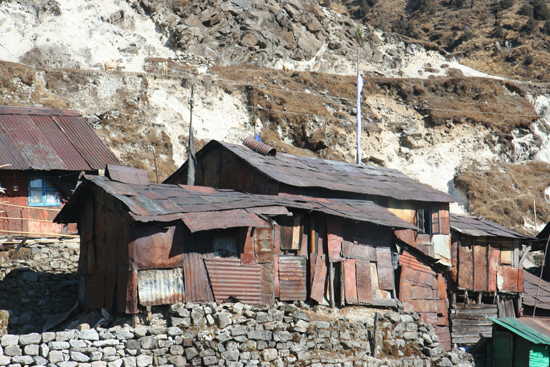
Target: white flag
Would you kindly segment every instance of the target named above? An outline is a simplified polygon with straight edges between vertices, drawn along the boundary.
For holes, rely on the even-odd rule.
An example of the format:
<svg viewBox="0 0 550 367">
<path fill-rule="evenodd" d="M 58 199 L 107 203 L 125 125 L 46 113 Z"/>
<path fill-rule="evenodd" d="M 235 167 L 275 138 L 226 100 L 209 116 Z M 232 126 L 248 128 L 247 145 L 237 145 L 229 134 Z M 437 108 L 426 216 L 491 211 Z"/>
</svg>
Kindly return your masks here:
<svg viewBox="0 0 550 367">
<path fill-rule="evenodd" d="M 363 78 L 358 74 L 357 81 L 357 135 L 357 161 L 356 163 L 360 165 L 362 164 L 361 159 L 361 132 L 362 128 L 361 119 L 361 93 L 364 82 Z"/>
</svg>

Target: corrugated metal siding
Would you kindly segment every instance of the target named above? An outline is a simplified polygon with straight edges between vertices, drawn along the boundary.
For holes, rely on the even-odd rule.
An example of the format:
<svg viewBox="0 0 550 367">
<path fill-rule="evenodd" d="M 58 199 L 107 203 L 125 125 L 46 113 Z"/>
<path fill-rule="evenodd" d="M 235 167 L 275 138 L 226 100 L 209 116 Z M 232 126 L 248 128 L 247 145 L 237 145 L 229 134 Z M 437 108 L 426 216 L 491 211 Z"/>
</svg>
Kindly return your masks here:
<svg viewBox="0 0 550 367">
<path fill-rule="evenodd" d="M 306 281 L 306 256 L 290 256 L 278 255 L 279 285 L 279 297 L 281 301 L 306 300 L 307 296 Z"/>
<path fill-rule="evenodd" d="M 550 351 L 548 350 L 548 346 L 542 345 L 533 345 L 529 352 L 529 362 L 528 367 L 548 367 L 550 364 Z"/>
<path fill-rule="evenodd" d="M 208 275 L 203 261 L 207 257 L 212 257 L 212 254 L 186 253 L 183 255 L 184 277 L 186 297 L 186 301 L 190 302 L 201 301 L 205 302 L 208 301 L 213 301 L 214 299 L 210 285 L 208 282 Z"/>
<path fill-rule="evenodd" d="M 77 171 L 80 170 L 92 170 L 88 164 L 73 145 L 71 143 L 68 137 L 63 132 L 51 117 L 47 116 L 31 116 L 31 119 L 40 130 L 51 147 L 63 162 L 65 166 L 64 169 Z"/>
<path fill-rule="evenodd" d="M 138 271 L 138 292 L 140 304 L 144 306 L 150 306 L 176 303 L 185 301 L 185 296 L 183 280 L 183 273 L 182 268 L 175 268 L 171 269 L 160 269 L 142 270 Z"/>
<path fill-rule="evenodd" d="M 107 148 L 82 117 L 53 116 L 54 121 L 56 121 L 60 127 L 67 135 L 72 144 L 76 148 L 92 169 L 104 169 L 107 164 L 112 164 L 119 165 L 120 163 L 114 154 Z"/>
<path fill-rule="evenodd" d="M 218 258 L 211 258 L 209 259 L 204 259 L 214 294 L 216 302 L 221 303 L 229 299 L 235 299 L 247 304 L 261 304 L 261 294 L 262 290 L 261 273 L 261 265 L 241 265 L 240 259 Z"/>
</svg>

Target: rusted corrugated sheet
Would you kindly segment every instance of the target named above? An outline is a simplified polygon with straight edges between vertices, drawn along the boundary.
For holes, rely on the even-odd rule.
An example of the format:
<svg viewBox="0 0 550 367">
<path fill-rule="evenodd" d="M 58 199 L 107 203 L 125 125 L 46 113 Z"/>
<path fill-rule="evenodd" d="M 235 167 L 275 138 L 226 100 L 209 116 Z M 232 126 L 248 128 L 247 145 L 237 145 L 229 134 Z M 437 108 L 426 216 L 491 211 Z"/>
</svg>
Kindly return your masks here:
<svg viewBox="0 0 550 367">
<path fill-rule="evenodd" d="M 67 170 L 79 171 L 80 170 L 91 170 L 91 168 L 70 141 L 67 135 L 63 132 L 52 118 L 51 116 L 31 116 L 31 118 L 34 123 L 40 130 L 49 143 L 52 148 L 64 163 Z"/>
<path fill-rule="evenodd" d="M 216 258 L 204 259 L 212 287 L 216 302 L 221 303 L 229 299 L 233 299 L 250 304 L 261 304 L 262 299 L 261 294 L 262 290 L 261 273 L 261 265 L 241 265 L 240 259 Z"/>
<path fill-rule="evenodd" d="M 121 165 L 116 157 L 105 145 L 94 132 L 82 117 L 64 116 L 52 116 L 54 120 L 65 133 L 71 142 L 92 169 L 97 170 L 104 169 L 107 164 Z"/>
<path fill-rule="evenodd" d="M 376 247 L 377 263 L 377 267 L 379 283 L 380 289 L 387 290 L 394 290 L 394 272 L 393 268 L 391 251 L 389 247 Z"/>
<path fill-rule="evenodd" d="M 328 251 L 328 257 L 330 262 L 334 262 L 342 260 L 341 254 L 342 248 L 343 223 L 341 219 L 336 217 L 334 218 L 329 218 L 327 221 L 327 229 Z"/>
<path fill-rule="evenodd" d="M 151 306 L 169 304 L 173 304 L 179 302 L 185 302 L 185 297 L 182 268 L 175 268 L 171 269 L 158 269 L 142 270 L 138 271 L 138 291 L 140 304 L 144 306 Z"/>
<path fill-rule="evenodd" d="M 489 261 L 488 272 L 489 276 L 488 283 L 488 290 L 493 292 L 497 291 L 497 274 L 499 266 L 500 258 L 500 249 L 490 246 L 489 247 Z"/>
<path fill-rule="evenodd" d="M 86 171 L 104 168 L 107 163 L 120 164 L 115 156 L 101 141 L 82 117 L 74 111 L 49 109 L 9 108 L 0 107 L 0 132 L 5 133 L 1 137 L 0 159 L 4 162 L 12 163 L 11 169 L 59 170 Z M 10 145 L 14 148 L 11 152 L 5 151 Z"/>
<path fill-rule="evenodd" d="M 345 295 L 346 301 L 349 303 L 358 303 L 357 291 L 356 268 L 356 263 L 355 259 L 349 259 L 344 261 Z"/>
<path fill-rule="evenodd" d="M 112 180 L 130 184 L 137 184 L 146 185 L 151 184 L 147 174 L 146 170 L 129 167 L 118 166 L 112 164 L 108 164 L 106 170 L 105 175 Z"/>
<path fill-rule="evenodd" d="M 306 300 L 307 296 L 306 281 L 306 258 L 303 256 L 290 256 L 278 255 L 279 295 L 280 301 Z"/>
<path fill-rule="evenodd" d="M 247 208 L 246 210 L 251 213 L 268 215 L 272 216 L 281 215 L 289 215 L 290 213 L 285 207 L 277 206 L 266 206 L 268 207 L 263 207 Z"/>
<path fill-rule="evenodd" d="M 269 263 L 273 262 L 274 255 L 273 250 L 272 231 L 270 227 L 264 227 L 262 228 L 256 228 L 254 233 L 255 239 L 255 246 L 256 260 L 258 264 Z"/>
<path fill-rule="evenodd" d="M 49 142 L 28 116 L 16 115 L 18 116 L 4 116 L 0 115 L 0 126 L 10 138 L 16 147 L 18 152 L 31 168 L 37 170 L 50 170 L 59 169 L 66 170 L 67 166 L 65 164 L 57 154 Z"/>
<path fill-rule="evenodd" d="M 345 258 L 356 259 L 366 259 L 372 261 L 376 261 L 376 254 L 375 247 L 365 244 L 358 244 L 347 241 L 342 241 L 342 253 Z"/>
<path fill-rule="evenodd" d="M 276 155 L 276 149 L 269 145 L 261 142 L 252 137 L 248 137 L 243 141 L 243 145 L 263 155 L 274 156 Z"/>
<path fill-rule="evenodd" d="M 206 302 L 215 300 L 208 280 L 208 276 L 204 262 L 204 258 L 209 258 L 213 256 L 212 254 L 186 253 L 183 256 L 184 279 L 185 287 L 186 301 L 189 302 L 201 301 Z"/>
<path fill-rule="evenodd" d="M 238 227 L 265 227 L 269 225 L 266 221 L 258 217 L 256 214 L 250 213 L 242 209 L 233 209 L 235 210 L 216 211 L 215 214 L 212 212 L 195 212 L 190 215 L 185 215 L 182 220 L 192 233 L 199 231 L 202 231 L 214 229 L 222 229 Z"/>
</svg>

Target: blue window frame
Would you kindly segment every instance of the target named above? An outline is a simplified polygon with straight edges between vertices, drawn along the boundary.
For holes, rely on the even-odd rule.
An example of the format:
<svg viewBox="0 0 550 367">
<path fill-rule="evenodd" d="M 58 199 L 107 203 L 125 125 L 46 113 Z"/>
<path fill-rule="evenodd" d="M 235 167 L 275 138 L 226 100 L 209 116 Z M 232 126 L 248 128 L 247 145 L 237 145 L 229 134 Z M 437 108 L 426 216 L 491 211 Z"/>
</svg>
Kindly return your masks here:
<svg viewBox="0 0 550 367">
<path fill-rule="evenodd" d="M 29 206 L 60 206 L 60 197 L 58 188 L 54 184 L 50 179 L 44 177 L 31 175 L 28 177 L 29 187 Z"/>
</svg>

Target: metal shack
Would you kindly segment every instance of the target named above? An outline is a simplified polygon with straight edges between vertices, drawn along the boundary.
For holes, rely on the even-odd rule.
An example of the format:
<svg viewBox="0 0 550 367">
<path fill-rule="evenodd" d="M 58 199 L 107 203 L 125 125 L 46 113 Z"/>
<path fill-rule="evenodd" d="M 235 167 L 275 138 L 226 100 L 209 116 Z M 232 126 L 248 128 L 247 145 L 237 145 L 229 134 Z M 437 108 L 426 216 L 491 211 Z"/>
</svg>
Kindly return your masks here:
<svg viewBox="0 0 550 367">
<path fill-rule="evenodd" d="M 257 141 L 249 137 L 240 145 L 212 140 L 196 154 L 197 162 L 195 178 L 196 184 L 200 185 L 238 190 L 253 193 L 283 196 L 299 195 L 322 198 L 341 198 L 371 201 L 385 208 L 415 228 L 397 229 L 393 232 L 401 243 L 417 249 L 440 265 L 451 266 L 451 248 L 449 218 L 449 203 L 455 201 L 454 197 L 411 178 L 397 170 L 379 167 L 358 165 L 316 158 L 296 156 L 278 152 L 272 147 Z M 421 313 L 426 321 L 435 326 L 445 318 L 446 312 L 438 312 L 433 302 L 422 302 L 421 300 L 433 301 L 433 293 L 411 291 L 415 300 L 412 309 Z M 176 184 L 187 182 L 187 161 L 183 166 L 164 182 Z M 403 287 L 400 292 L 408 293 Z M 404 287 L 413 283 L 405 282 Z M 443 288 L 444 282 L 439 283 Z"/>
<path fill-rule="evenodd" d="M 522 263 L 529 251 L 528 247 L 522 252 L 522 243 L 529 242 L 531 237 L 506 228 L 483 218 L 451 214 L 452 247 L 451 251 L 453 264 L 450 280 L 448 285 L 451 296 L 451 324 L 452 342 L 459 344 L 472 344 L 478 342 L 481 337 L 487 337 L 491 336 L 492 324 L 488 317 L 519 317 L 521 308 L 521 298 L 524 287 L 524 280 Z"/>
<path fill-rule="evenodd" d="M 488 367 L 550 367 L 550 330 L 549 326 L 536 319 L 532 319 L 524 318 L 520 319 L 510 318 L 490 318 L 493 323 L 492 334 L 492 348 L 489 348 Z"/>
<path fill-rule="evenodd" d="M 415 228 L 383 208 L 367 201 L 257 195 L 206 187 L 159 184 L 129 184 L 97 176 L 85 176 L 74 195 L 56 218 L 56 222 L 78 224 L 81 241 L 79 272 L 80 289 L 79 300 L 87 309 L 105 308 L 131 314 L 139 312 L 139 306 L 151 306 L 183 301 L 215 301 L 238 300 L 251 304 L 271 304 L 275 298 L 282 300 L 304 300 L 308 298 L 333 304 L 357 304 L 396 305 L 392 255 L 395 250 L 394 229 Z"/>
<path fill-rule="evenodd" d="M 0 196 L 0 236 L 54 236 L 62 233 L 63 226 L 51 222 L 74 189 L 81 171 L 96 174 L 108 164 L 120 164 L 114 154 L 107 148 L 80 114 L 74 111 L 54 109 L 0 106 L 0 185 L 5 191 Z"/>
</svg>

